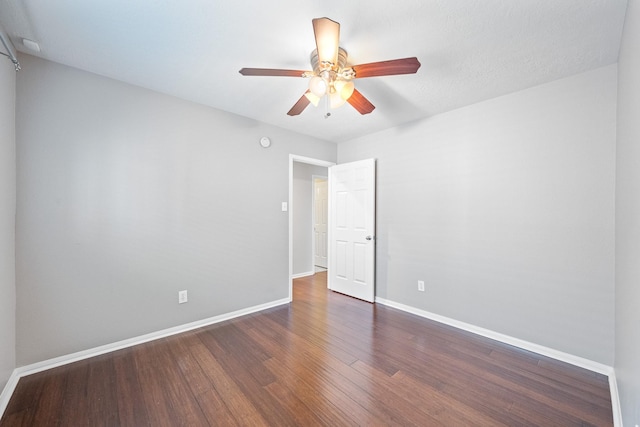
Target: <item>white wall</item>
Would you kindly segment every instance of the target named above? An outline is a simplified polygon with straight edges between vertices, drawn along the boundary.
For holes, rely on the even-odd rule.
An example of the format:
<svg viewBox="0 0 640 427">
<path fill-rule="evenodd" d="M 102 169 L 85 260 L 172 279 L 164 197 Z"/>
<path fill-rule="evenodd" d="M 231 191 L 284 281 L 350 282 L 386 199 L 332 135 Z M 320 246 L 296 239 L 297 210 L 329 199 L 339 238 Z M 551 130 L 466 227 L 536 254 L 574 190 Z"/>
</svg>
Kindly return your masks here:
<svg viewBox="0 0 640 427">
<path fill-rule="evenodd" d="M 631 0 L 628 5 L 619 62 L 618 116 L 617 172 L 616 191 L 616 338 L 615 367 L 622 409 L 624 425 L 632 426 L 640 424 L 640 119 L 640 35 L 640 0 Z"/>
<path fill-rule="evenodd" d="M 296 275 L 313 272 L 314 271 L 313 246 L 312 248 L 313 238 L 312 222 L 313 218 L 313 175 L 322 176 L 328 176 L 327 168 L 319 166 L 297 162 L 293 162 L 293 216 L 292 220 L 293 236 L 293 258 L 292 273 Z"/>
<path fill-rule="evenodd" d="M 411 124 L 338 145 L 338 163 L 373 157 L 377 159 L 377 245 L 376 292 L 377 296 L 608 365 L 613 365 L 614 341 L 614 201 L 616 117 L 616 69 L 614 65 L 453 111 Z M 417 279 L 426 281 L 426 292 L 417 292 Z"/>
<path fill-rule="evenodd" d="M 0 392 L 4 388 L 15 366 L 15 356 L 16 352 L 15 335 L 16 316 L 15 255 L 16 170 L 15 117 L 16 73 L 13 64 L 6 58 L 0 55 Z"/>
<path fill-rule="evenodd" d="M 17 143 L 18 147 L 17 204 L 17 362 L 19 366 L 288 297 L 288 214 L 281 211 L 281 202 L 288 200 L 289 153 L 335 162 L 335 144 L 292 133 L 285 130 L 25 55 L 17 82 Z M 189 302 L 178 306 L 176 293 L 183 289 L 189 290 Z M 257 141 L 265 134 L 273 140 L 272 148 L 263 149 Z"/>
</svg>

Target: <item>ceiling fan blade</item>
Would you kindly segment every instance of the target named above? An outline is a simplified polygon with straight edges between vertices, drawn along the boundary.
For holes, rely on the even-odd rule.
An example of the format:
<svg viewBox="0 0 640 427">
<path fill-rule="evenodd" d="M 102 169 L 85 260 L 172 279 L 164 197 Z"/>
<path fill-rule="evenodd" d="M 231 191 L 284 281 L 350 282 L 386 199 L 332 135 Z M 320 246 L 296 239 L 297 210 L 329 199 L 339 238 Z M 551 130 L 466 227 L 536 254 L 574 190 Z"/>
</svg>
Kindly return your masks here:
<svg viewBox="0 0 640 427">
<path fill-rule="evenodd" d="M 294 116 L 298 115 L 303 112 L 306 107 L 310 104 L 310 100 L 306 97 L 306 94 L 310 92 L 308 89 L 287 113 L 290 116 Z"/>
<path fill-rule="evenodd" d="M 353 94 L 346 101 L 355 108 L 362 115 L 370 113 L 375 109 L 375 106 L 356 89 L 355 88 Z"/>
<path fill-rule="evenodd" d="M 339 43 L 340 24 L 328 18 L 327 17 L 313 19 L 312 21 L 314 32 L 319 63 L 328 62 L 332 64 L 337 64 Z"/>
<path fill-rule="evenodd" d="M 421 65 L 416 57 L 410 57 L 412 58 L 407 58 L 383 61 L 353 66 L 352 68 L 355 72 L 355 78 L 371 77 L 392 75 L 407 74 L 412 74 L 417 72 Z"/>
<path fill-rule="evenodd" d="M 245 76 L 273 76 L 296 77 L 302 77 L 306 71 L 302 70 L 271 69 L 261 68 L 243 68 L 238 72 Z"/>
</svg>

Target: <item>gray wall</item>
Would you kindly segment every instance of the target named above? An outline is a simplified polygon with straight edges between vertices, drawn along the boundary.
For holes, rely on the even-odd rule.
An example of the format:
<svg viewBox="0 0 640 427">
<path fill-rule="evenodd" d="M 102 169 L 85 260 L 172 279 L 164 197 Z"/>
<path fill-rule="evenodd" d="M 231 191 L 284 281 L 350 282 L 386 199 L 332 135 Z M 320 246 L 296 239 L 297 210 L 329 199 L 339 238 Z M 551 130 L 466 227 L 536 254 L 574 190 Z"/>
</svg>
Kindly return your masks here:
<svg viewBox="0 0 640 427">
<path fill-rule="evenodd" d="M 23 69 L 17 78 L 17 160 L 17 364 L 23 365 L 288 297 L 288 214 L 281 211 L 281 202 L 288 200 L 289 153 L 335 162 L 335 144 L 284 131 L 255 121 L 118 82 L 36 58 L 22 56 Z M 176 293 L 183 289 L 189 290 L 189 302 L 178 306 Z M 264 150 L 257 141 L 264 135 L 272 137 L 273 147 Z"/>
<path fill-rule="evenodd" d="M 377 159 L 377 245 L 376 296 L 411 306 L 612 366 L 614 354 L 614 206 L 617 69 L 614 65 L 439 115 L 419 122 L 338 145 L 338 163 L 373 157 Z M 425 280 L 426 292 L 417 292 L 417 280 Z"/>
<path fill-rule="evenodd" d="M 313 175 L 322 176 L 328 176 L 328 169 L 325 167 L 297 162 L 294 162 L 293 173 L 293 225 L 293 260 L 292 271 L 293 275 L 314 272 L 313 257 L 314 256 L 312 244 L 313 240 L 312 222 L 313 218 Z"/>
<path fill-rule="evenodd" d="M 15 110 L 16 74 L 13 64 L 6 58 L 0 55 L 0 392 L 4 387 L 15 366 L 16 347 L 15 343 L 16 323 L 15 317 L 16 299 L 15 272 L 15 226 L 16 192 L 16 156 L 15 133 Z"/>
<path fill-rule="evenodd" d="M 640 1 L 630 1 L 628 7 L 619 61 L 618 116 L 617 172 L 616 191 L 616 338 L 615 367 L 622 409 L 624 425 L 632 426 L 640 424 L 640 119 L 640 22 Z"/>
</svg>

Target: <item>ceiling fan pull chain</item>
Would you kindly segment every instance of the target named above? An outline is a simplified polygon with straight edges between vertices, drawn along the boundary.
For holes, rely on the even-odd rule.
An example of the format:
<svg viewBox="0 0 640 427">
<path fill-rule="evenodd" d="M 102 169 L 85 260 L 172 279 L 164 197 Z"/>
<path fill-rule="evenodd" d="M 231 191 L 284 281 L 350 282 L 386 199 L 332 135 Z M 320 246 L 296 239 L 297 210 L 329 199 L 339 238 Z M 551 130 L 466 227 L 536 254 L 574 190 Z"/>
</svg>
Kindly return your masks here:
<svg viewBox="0 0 640 427">
<path fill-rule="evenodd" d="M 331 116 L 330 107 L 330 100 L 328 95 L 326 95 L 324 96 L 325 100 L 325 111 L 324 118 L 327 119 Z"/>
</svg>

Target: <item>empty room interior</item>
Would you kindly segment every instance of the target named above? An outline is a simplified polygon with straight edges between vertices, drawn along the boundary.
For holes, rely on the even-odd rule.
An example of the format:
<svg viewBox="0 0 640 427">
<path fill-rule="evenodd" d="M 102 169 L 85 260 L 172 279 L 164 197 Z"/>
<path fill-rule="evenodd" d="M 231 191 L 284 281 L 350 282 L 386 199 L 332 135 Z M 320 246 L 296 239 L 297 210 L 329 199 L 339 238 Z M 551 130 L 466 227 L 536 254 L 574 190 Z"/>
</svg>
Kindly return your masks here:
<svg viewBox="0 0 640 427">
<path fill-rule="evenodd" d="M 640 0 L 425 1 L 207 2 L 2 0 L 0 10 L 0 426 L 9 425 L 109 425 L 609 425 L 639 427 L 640 416 Z"/>
</svg>

